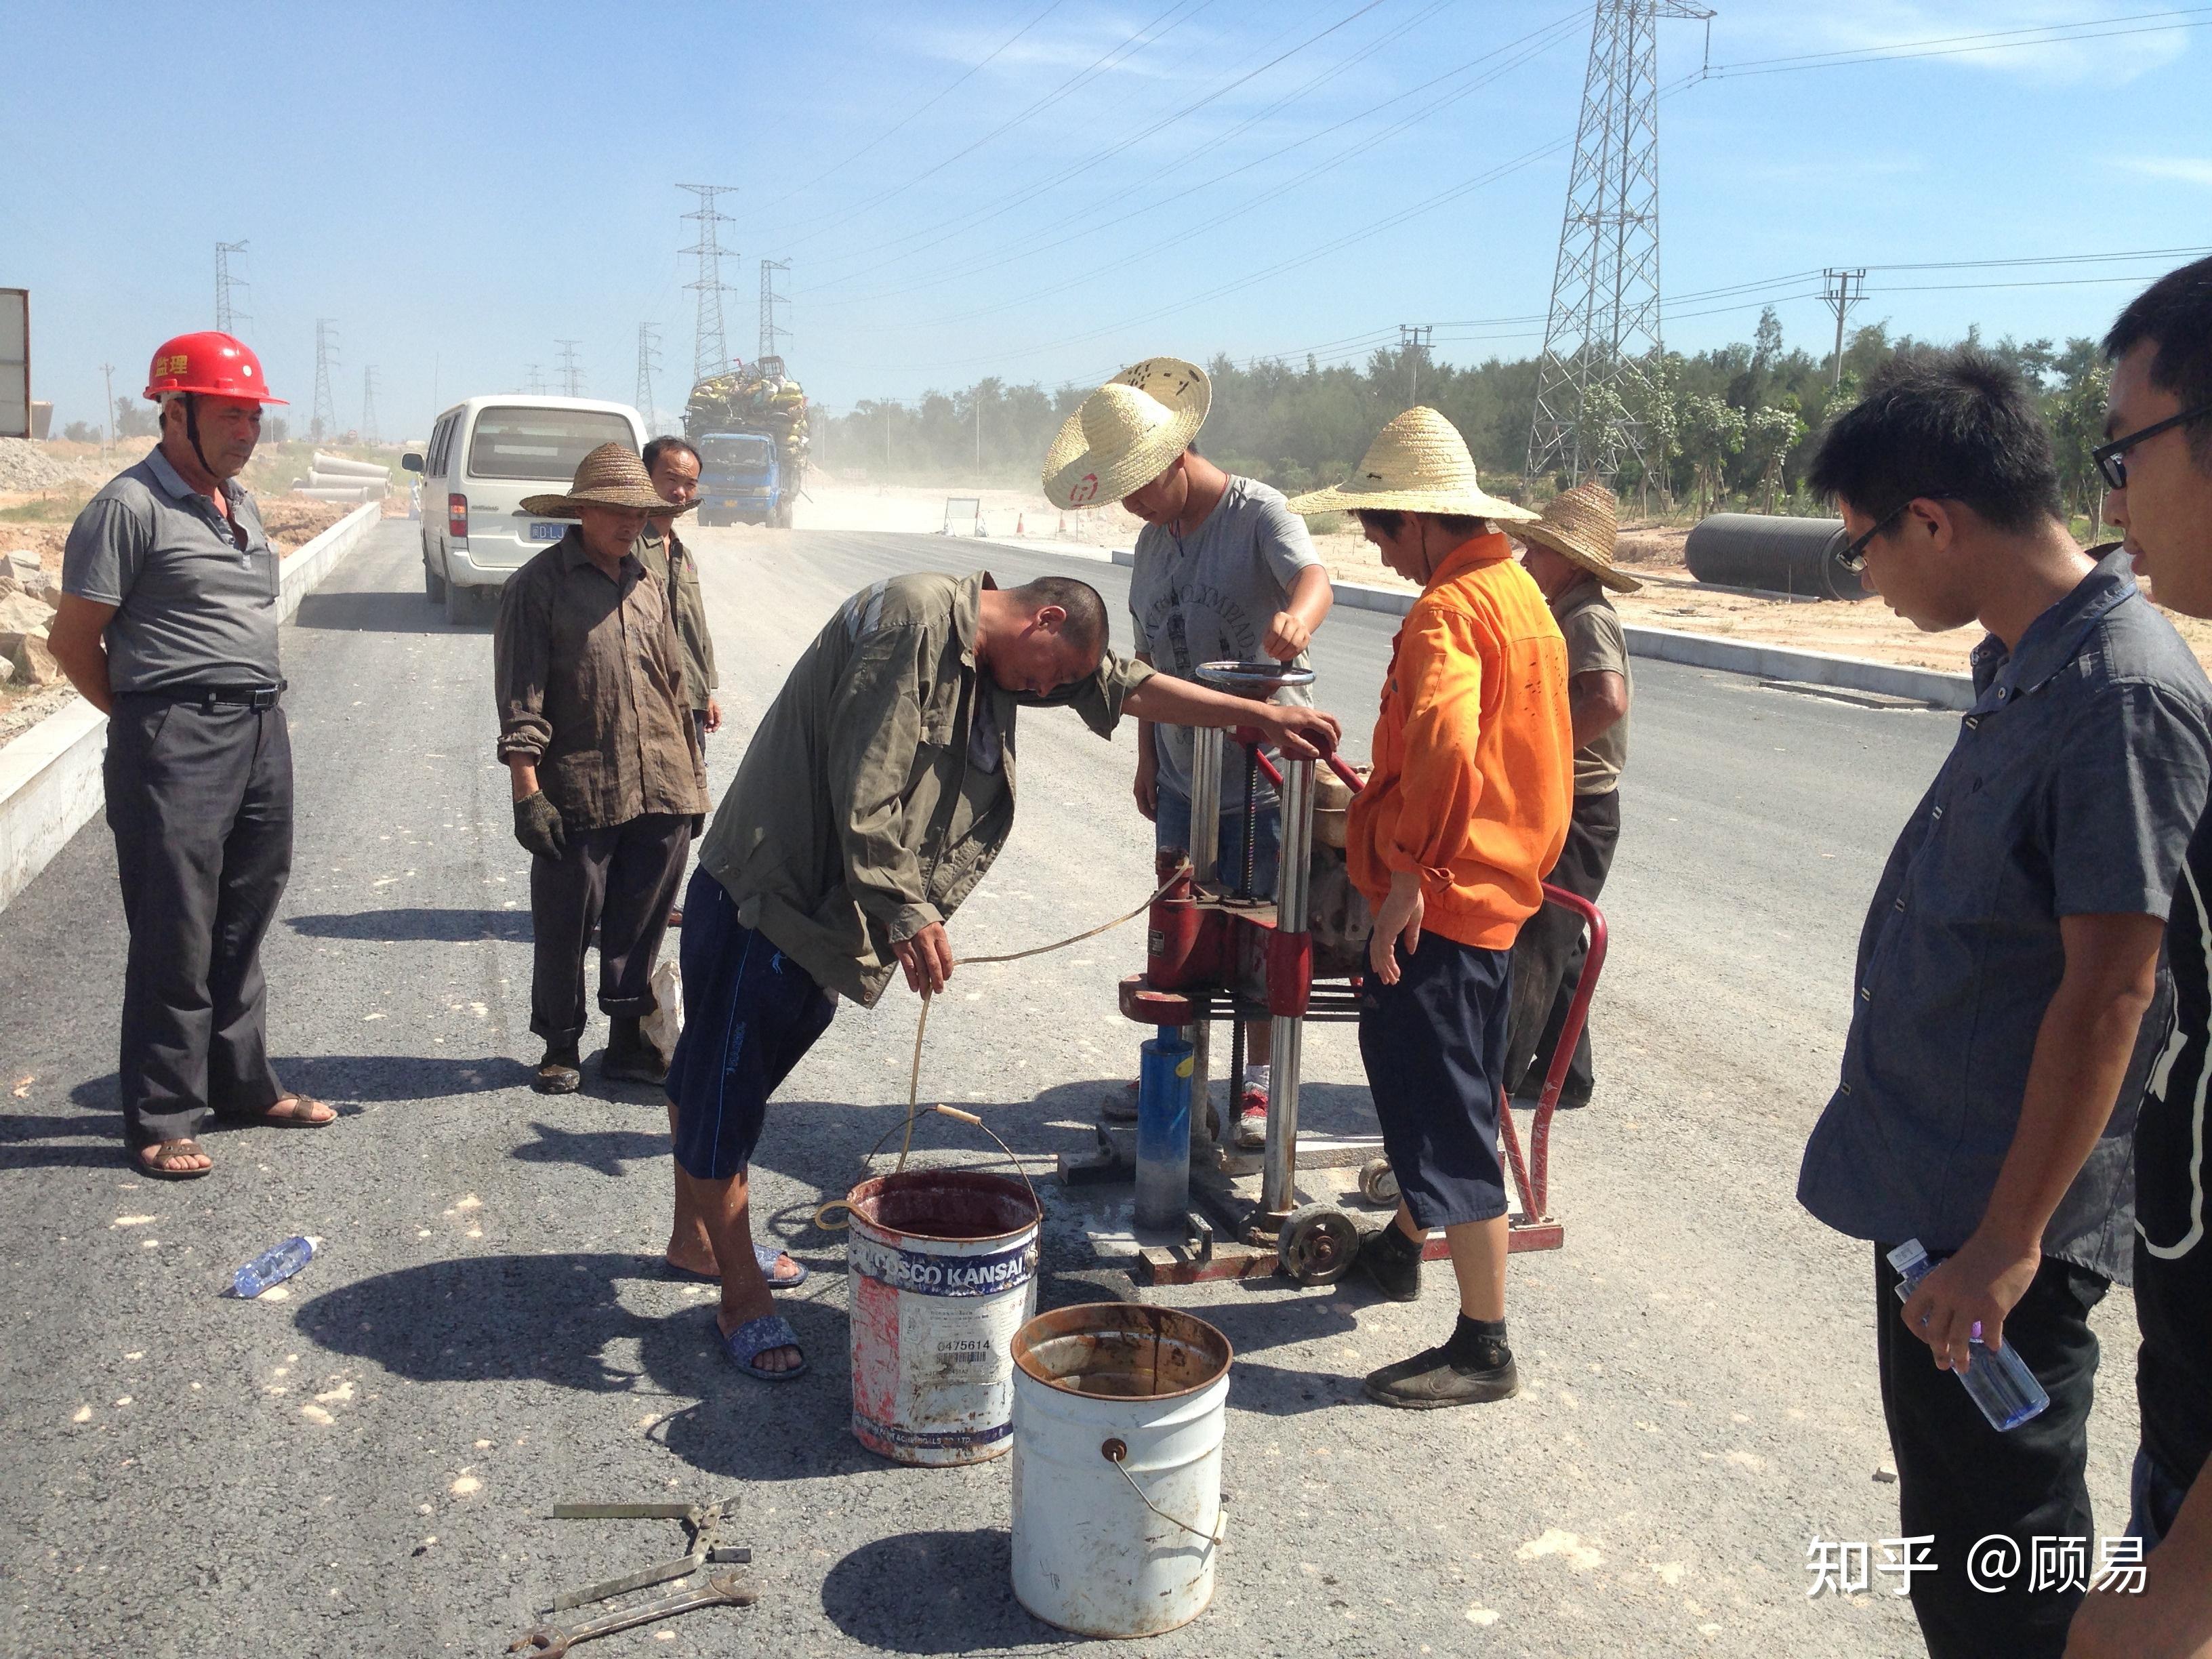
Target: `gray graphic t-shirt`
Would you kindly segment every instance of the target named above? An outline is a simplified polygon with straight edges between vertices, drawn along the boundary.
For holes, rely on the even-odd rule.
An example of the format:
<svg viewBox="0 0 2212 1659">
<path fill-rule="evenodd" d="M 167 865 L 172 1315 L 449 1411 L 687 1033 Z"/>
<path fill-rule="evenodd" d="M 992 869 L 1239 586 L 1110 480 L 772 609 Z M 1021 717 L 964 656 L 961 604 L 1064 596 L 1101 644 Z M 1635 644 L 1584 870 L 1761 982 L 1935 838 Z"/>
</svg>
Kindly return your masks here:
<svg viewBox="0 0 2212 1659">
<path fill-rule="evenodd" d="M 1148 525 L 1137 536 L 1129 601 L 1138 652 L 1163 672 L 1193 679 L 1198 665 L 1210 660 L 1260 660 L 1268 623 L 1284 608 L 1300 570 L 1321 564 L 1303 519 L 1288 511 L 1283 494 L 1255 480 L 1231 475 L 1224 496 L 1193 535 L 1180 540 L 1164 528 Z M 1162 726 L 1157 729 L 1159 786 L 1188 798 L 1193 734 L 1189 728 Z M 1224 741 L 1222 795 L 1224 813 L 1242 811 L 1246 759 L 1241 745 Z M 1311 705 L 1310 694 L 1298 689 L 1278 694 L 1275 702 Z M 1259 801 L 1272 804 L 1273 793 L 1261 778 Z M 1295 665 L 1311 665 L 1303 653 Z"/>
</svg>

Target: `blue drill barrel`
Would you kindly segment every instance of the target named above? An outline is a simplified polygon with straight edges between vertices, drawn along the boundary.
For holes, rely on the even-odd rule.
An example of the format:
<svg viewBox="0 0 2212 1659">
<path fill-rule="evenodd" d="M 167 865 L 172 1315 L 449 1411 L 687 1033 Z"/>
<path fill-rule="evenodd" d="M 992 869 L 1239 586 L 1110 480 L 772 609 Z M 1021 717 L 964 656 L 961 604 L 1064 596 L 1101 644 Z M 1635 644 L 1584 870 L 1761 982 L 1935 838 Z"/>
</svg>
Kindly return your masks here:
<svg viewBox="0 0 2212 1659">
<path fill-rule="evenodd" d="M 1141 1044 L 1135 1178 L 1135 1220 L 1139 1228 L 1181 1230 L 1188 1206 L 1191 1088 L 1194 1048 L 1170 1027 L 1159 1027 L 1158 1036 Z"/>
</svg>

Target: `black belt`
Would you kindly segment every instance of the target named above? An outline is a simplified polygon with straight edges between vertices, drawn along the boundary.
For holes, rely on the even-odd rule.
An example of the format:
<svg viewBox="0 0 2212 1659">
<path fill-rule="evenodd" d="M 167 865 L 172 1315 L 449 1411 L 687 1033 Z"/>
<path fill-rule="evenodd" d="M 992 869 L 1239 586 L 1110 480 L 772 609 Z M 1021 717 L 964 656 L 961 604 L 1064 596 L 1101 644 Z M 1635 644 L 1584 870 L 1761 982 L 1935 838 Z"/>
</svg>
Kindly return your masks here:
<svg viewBox="0 0 2212 1659">
<path fill-rule="evenodd" d="M 262 710 L 276 707 L 289 682 L 282 679 L 275 685 L 193 685 L 172 687 L 120 694 L 125 696 L 198 705 L 206 713 L 222 707 L 237 707 Z"/>
</svg>

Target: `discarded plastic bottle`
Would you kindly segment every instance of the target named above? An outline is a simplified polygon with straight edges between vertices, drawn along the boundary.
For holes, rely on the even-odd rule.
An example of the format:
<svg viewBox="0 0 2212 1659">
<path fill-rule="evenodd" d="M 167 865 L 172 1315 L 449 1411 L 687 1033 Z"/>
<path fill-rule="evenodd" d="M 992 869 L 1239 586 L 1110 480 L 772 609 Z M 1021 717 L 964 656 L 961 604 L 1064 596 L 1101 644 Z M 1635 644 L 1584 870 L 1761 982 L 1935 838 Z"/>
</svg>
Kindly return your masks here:
<svg viewBox="0 0 2212 1659">
<path fill-rule="evenodd" d="M 315 1247 L 308 1238 L 295 1236 L 267 1250 L 236 1271 L 233 1283 L 234 1294 L 241 1298 L 252 1299 L 297 1273 L 313 1257 Z"/>
<path fill-rule="evenodd" d="M 1981 1340 L 1981 1324 L 1977 1321 L 1970 1340 L 1971 1360 L 1969 1370 L 1956 1374 L 1990 1424 L 1999 1431 L 2010 1430 L 2041 1413 L 2050 1403 L 2046 1392 L 2011 1345 L 1993 1352 Z M 1888 1252 L 1889 1263 L 1903 1278 L 1896 1291 L 1901 1301 L 1909 1299 L 1917 1285 L 1934 1266 L 1917 1237 Z"/>
</svg>

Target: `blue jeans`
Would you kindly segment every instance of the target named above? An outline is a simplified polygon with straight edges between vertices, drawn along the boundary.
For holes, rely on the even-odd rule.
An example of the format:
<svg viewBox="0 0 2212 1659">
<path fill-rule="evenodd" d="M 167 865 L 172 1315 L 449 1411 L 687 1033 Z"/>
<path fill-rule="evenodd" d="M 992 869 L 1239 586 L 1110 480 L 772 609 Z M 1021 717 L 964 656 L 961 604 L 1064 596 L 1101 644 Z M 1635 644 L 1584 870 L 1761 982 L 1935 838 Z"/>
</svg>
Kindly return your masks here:
<svg viewBox="0 0 2212 1659">
<path fill-rule="evenodd" d="M 2166 1468 L 2154 1461 L 2146 1449 L 2139 1447 L 2133 1466 L 2130 1486 L 2131 1510 L 2127 1534 L 2142 1540 L 2146 1554 L 2158 1547 L 2173 1525 L 2188 1495 L 2189 1486 L 2174 1480 Z"/>
<path fill-rule="evenodd" d="M 1270 899 L 1275 892 L 1279 850 L 1280 805 L 1270 803 L 1258 809 L 1254 850 L 1254 896 Z M 1158 789 L 1156 817 L 1156 848 L 1189 851 L 1192 832 L 1192 809 L 1188 799 L 1163 786 Z M 1242 878 L 1246 825 L 1243 812 L 1224 810 L 1220 817 L 1219 855 L 1220 880 L 1224 888 L 1233 890 Z"/>
</svg>

